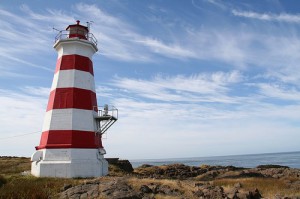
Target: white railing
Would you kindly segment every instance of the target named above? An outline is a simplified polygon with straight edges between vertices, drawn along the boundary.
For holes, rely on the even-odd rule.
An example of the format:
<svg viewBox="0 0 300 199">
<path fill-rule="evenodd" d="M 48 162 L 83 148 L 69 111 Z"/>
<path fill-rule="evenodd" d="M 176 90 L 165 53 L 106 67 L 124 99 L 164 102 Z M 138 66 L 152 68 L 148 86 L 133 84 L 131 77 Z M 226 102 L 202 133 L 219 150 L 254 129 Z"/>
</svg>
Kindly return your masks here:
<svg viewBox="0 0 300 199">
<path fill-rule="evenodd" d="M 105 106 L 96 107 L 95 105 L 94 109 L 95 113 L 94 119 L 95 118 L 97 128 L 96 133 L 104 134 L 118 119 L 118 109 L 113 106 L 103 105 Z"/>
<path fill-rule="evenodd" d="M 91 42 L 96 46 L 97 46 L 97 40 L 93 34 L 91 33 L 83 34 L 83 32 L 78 30 L 77 33 L 74 33 L 70 34 L 70 31 L 58 31 L 60 32 L 56 35 L 55 39 L 55 43 L 59 40 L 71 38 L 76 38 L 76 36 L 80 39 L 82 39 L 87 40 Z"/>
<path fill-rule="evenodd" d="M 115 107 L 111 105 L 106 105 L 102 106 L 94 107 L 94 110 L 97 111 L 97 116 L 100 117 L 107 116 L 111 116 L 117 119 L 118 119 L 118 109 Z"/>
</svg>

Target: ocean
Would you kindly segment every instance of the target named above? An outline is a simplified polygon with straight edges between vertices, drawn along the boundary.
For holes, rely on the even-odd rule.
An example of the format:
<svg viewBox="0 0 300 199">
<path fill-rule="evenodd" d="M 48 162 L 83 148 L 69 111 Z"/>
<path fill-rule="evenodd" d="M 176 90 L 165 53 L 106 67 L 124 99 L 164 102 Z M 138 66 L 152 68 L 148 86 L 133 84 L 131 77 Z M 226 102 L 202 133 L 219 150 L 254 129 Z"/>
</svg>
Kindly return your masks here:
<svg viewBox="0 0 300 199">
<path fill-rule="evenodd" d="M 222 156 L 204 157 L 178 158 L 166 159 L 155 159 L 133 160 L 129 160 L 134 168 L 138 167 L 144 164 L 156 165 L 156 166 L 160 165 L 173 164 L 178 163 L 187 165 L 192 166 L 199 166 L 204 164 L 208 165 L 233 166 L 238 167 L 253 168 L 259 165 L 274 164 L 278 165 L 287 166 L 291 168 L 300 168 L 300 152 L 294 152 L 272 153 L 259 154 L 239 155 Z"/>
</svg>

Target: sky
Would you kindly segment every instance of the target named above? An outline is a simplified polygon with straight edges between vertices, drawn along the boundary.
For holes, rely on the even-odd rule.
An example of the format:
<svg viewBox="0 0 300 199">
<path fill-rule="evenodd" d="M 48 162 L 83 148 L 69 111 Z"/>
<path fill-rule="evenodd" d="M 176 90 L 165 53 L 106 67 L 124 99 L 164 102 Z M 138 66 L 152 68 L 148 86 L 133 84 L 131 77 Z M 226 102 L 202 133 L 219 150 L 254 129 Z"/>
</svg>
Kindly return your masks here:
<svg viewBox="0 0 300 199">
<path fill-rule="evenodd" d="M 0 0 L 0 155 L 31 157 L 39 143 L 42 127 L 57 58 L 57 54 L 53 47 L 54 39 L 58 32 L 79 19 L 83 25 L 91 21 L 91 31 L 97 39 L 99 51 L 94 55 L 93 59 L 98 105 L 111 104 L 119 109 L 119 119 L 104 136 L 103 143 L 107 153 L 106 157 L 118 157 L 122 159 L 152 159 L 194 157 L 300 151 L 300 2 L 295 0 L 254 0 L 250 1 L 210 0 L 127 0 L 45 1 L 39 0 L 23 1 L 15 0 L 11 1 Z"/>
</svg>

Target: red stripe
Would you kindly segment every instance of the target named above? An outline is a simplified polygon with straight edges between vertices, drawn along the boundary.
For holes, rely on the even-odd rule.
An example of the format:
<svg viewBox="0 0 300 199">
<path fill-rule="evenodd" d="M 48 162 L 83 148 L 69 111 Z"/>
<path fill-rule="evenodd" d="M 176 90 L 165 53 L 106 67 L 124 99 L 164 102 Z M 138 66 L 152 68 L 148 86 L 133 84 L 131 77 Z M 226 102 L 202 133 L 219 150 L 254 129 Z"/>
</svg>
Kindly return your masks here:
<svg viewBox="0 0 300 199">
<path fill-rule="evenodd" d="M 74 54 L 72 55 L 64 55 L 57 60 L 55 73 L 59 71 L 60 70 L 67 70 L 74 69 L 83 71 L 91 73 L 93 75 L 94 75 L 93 70 L 93 64 L 91 60 L 87 57 L 79 55 Z"/>
<path fill-rule="evenodd" d="M 90 110 L 94 110 L 94 106 L 95 108 L 97 106 L 97 102 L 96 95 L 93 91 L 77 88 L 56 88 L 56 89 L 50 92 L 49 100 L 47 108 L 47 111 L 54 109 L 61 109 L 72 108 Z"/>
<path fill-rule="evenodd" d="M 101 139 L 101 135 L 94 132 L 85 131 L 69 130 L 49 130 L 51 131 L 46 131 L 42 133 L 41 139 L 40 141 L 40 145 L 36 147 L 37 150 L 47 148 L 103 148 Z"/>
</svg>

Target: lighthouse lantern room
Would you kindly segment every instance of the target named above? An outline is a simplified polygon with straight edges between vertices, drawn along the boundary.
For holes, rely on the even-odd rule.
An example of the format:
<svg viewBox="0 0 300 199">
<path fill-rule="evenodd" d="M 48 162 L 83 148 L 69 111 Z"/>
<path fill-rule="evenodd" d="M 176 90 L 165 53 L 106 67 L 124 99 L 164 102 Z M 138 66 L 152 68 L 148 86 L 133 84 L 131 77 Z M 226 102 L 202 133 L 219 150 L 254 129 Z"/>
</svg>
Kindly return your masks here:
<svg viewBox="0 0 300 199">
<path fill-rule="evenodd" d="M 66 178 L 81 177 L 96 177 L 108 174 L 108 164 L 104 157 L 106 152 L 102 144 L 102 135 L 118 118 L 118 111 L 115 107 L 106 105 L 102 108 L 97 106 L 92 57 L 98 50 L 97 45 L 97 41 L 86 26 L 80 25 L 80 20 L 76 23 L 67 27 L 65 31 L 60 31 L 56 37 L 54 47 L 58 54 L 57 62 L 43 125 L 41 138 L 39 146 L 36 147 L 36 151 L 31 158 L 32 163 L 31 172 L 34 176 L 43 177 L 62 177 Z"/>
</svg>

